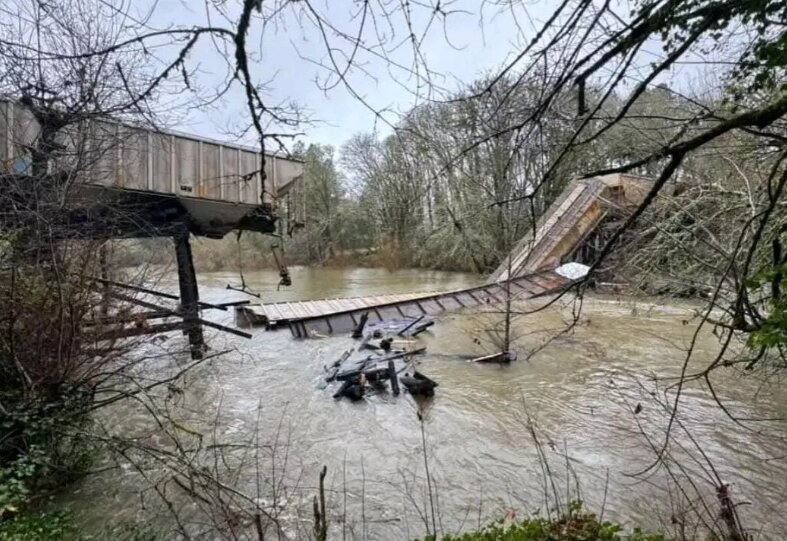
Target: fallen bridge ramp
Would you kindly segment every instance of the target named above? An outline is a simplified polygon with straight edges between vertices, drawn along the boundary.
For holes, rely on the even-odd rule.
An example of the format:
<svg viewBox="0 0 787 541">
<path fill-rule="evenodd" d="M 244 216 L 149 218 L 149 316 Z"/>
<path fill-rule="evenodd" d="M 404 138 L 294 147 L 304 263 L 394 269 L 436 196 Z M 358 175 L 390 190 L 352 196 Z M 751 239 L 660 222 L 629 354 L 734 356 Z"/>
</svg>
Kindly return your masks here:
<svg viewBox="0 0 787 541">
<path fill-rule="evenodd" d="M 488 282 L 495 283 L 514 277 L 535 273 L 559 266 L 564 258 L 570 255 L 578 245 L 590 235 L 604 218 L 611 207 L 628 207 L 641 203 L 650 181 L 644 178 L 630 175 L 615 174 L 578 180 L 571 184 L 553 204 L 537 223 L 534 234 L 524 237 L 515 247 L 510 254 L 490 276 Z"/>
<path fill-rule="evenodd" d="M 574 280 L 552 270 L 512 279 L 509 286 L 504 283 L 487 284 L 471 288 L 447 292 L 429 292 L 337 299 L 326 299 L 305 301 L 272 303 L 253 306 L 236 307 L 236 321 L 241 326 L 262 326 L 271 329 L 287 325 L 295 337 L 301 338 L 351 332 L 360 323 L 362 314 L 367 313 L 369 323 L 405 317 L 434 316 L 449 311 L 506 301 L 507 288 L 512 298 L 522 300 L 558 292 L 573 284 Z"/>
</svg>

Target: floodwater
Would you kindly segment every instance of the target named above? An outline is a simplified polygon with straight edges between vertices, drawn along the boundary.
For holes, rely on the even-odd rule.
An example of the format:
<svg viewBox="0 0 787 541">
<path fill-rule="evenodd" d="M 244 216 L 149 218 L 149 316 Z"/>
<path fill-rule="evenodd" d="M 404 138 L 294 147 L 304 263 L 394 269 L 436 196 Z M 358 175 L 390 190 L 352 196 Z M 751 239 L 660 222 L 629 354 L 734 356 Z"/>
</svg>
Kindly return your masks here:
<svg viewBox="0 0 787 541">
<path fill-rule="evenodd" d="M 286 539 L 308 536 L 319 471 L 325 464 L 330 539 L 408 539 L 423 536 L 434 523 L 442 534 L 475 527 L 514 509 L 519 517 L 579 498 L 605 518 L 653 529 L 676 526 L 689 505 L 680 495 L 682 489 L 694 506 L 700 504 L 685 471 L 711 507 L 715 504 L 706 479 L 715 475 L 729 486 L 745 525 L 757 529 L 757 539 L 781 538 L 787 527 L 784 423 L 770 420 L 787 414 L 787 390 L 775 375 L 767 379 L 724 368 L 711 377 L 717 397 L 731 415 L 752 420 L 737 424 L 721 409 L 703 384 L 686 385 L 672 426 L 666 464 L 654 466 L 657 452 L 663 448 L 668 417 L 660 403 L 679 372 L 695 330 L 694 305 L 660 299 L 633 300 L 596 296 L 585 299 L 579 324 L 567 332 L 576 304 L 563 300 L 530 315 L 516 317 L 513 324 L 520 360 L 506 367 L 467 363 L 467 356 L 487 354 L 485 329 L 501 319 L 497 314 L 462 313 L 445 316 L 419 340 L 428 348 L 418 369 L 440 383 L 433 401 L 417 404 L 410 395 L 369 394 L 360 404 L 332 399 L 333 387 L 323 385 L 323 368 L 355 343 L 348 336 L 295 341 L 286 330 L 271 332 L 254 328 L 250 340 L 207 331 L 212 351 L 230 350 L 193 370 L 179 382 L 180 391 L 157 402 L 190 431 L 171 429 L 188 441 L 196 431 L 205 450 L 209 442 L 254 443 L 262 453 L 227 458 L 227 480 L 280 517 Z M 403 291 L 453 289 L 478 283 L 478 276 L 413 270 L 390 272 L 380 269 L 294 269 L 292 288 L 276 292 L 277 275 L 271 271 L 245 273 L 247 285 L 268 300 L 330 298 Z M 93 527 L 109 519 L 154 516 L 151 523 L 167 525 L 166 509 L 149 489 L 140 497 L 141 476 L 136 469 L 123 464 L 87 479 L 67 497 Z M 121 402 L 102 418 L 111 432 L 167 446 L 167 439 L 151 428 L 142 409 Z M 225 288 L 240 283 L 236 273 L 213 273 L 200 276 L 202 299 L 211 302 L 251 298 Z M 689 372 L 706 366 L 719 347 L 711 332 L 700 332 L 695 342 Z M 169 474 L 150 459 L 145 465 L 151 478 L 166 479 Z M 176 366 L 162 358 L 147 368 L 164 373 Z M 230 324 L 233 314 L 213 311 L 206 317 Z M 158 487 L 174 499 L 178 488 L 164 482 Z M 182 345 L 183 337 L 174 333 L 164 345 Z M 198 455 L 212 468 L 215 450 Z M 199 515 L 198 508 L 185 506 L 181 513 Z M 536 308 L 531 303 L 517 305 L 521 311 Z"/>
</svg>

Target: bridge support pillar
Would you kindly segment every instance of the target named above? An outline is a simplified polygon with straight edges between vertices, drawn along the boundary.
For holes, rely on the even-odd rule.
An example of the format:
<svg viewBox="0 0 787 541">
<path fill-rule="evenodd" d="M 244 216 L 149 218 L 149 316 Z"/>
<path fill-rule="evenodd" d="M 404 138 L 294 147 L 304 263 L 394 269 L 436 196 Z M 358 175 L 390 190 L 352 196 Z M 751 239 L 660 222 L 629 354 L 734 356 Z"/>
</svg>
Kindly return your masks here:
<svg viewBox="0 0 787 541">
<path fill-rule="evenodd" d="M 182 316 L 185 324 L 184 333 L 188 336 L 192 359 L 202 358 L 205 348 L 202 326 L 199 320 L 199 296 L 197 280 L 193 262 L 188 230 L 184 227 L 176 232 L 173 236 L 175 248 L 179 282 Z"/>
</svg>

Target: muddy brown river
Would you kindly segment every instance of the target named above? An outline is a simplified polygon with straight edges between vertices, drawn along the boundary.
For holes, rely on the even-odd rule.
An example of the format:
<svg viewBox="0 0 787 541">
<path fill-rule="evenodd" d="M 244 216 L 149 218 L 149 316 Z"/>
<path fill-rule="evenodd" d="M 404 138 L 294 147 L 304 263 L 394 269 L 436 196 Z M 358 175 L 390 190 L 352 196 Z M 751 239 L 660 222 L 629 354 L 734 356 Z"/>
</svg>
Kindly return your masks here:
<svg viewBox="0 0 787 541">
<path fill-rule="evenodd" d="M 428 348 L 418 369 L 440 383 L 433 400 L 418 404 L 408 395 L 370 394 L 360 404 L 332 399 L 333 388 L 323 386 L 323 368 L 356 343 L 346 336 L 295 341 L 286 330 L 274 332 L 255 329 L 250 340 L 207 331 L 212 351 L 230 350 L 189 373 L 175 394 L 157 401 L 204 442 L 255 443 L 261 451 L 253 457 L 227 451 L 230 481 L 281 518 L 284 538 L 302 538 L 310 532 L 312 499 L 321 467 L 325 464 L 331 539 L 408 539 L 425 535 L 428 522 L 444 534 L 469 529 L 514 511 L 521 517 L 577 498 L 606 518 L 652 529 L 672 528 L 690 504 L 701 507 L 698 493 L 705 496 L 712 516 L 715 503 L 708 479 L 728 482 L 745 525 L 756 530 L 757 539 L 777 539 L 787 530 L 784 423 L 776 419 L 787 415 L 787 392 L 778 374 L 765 378 L 728 369 L 716 373 L 712 380 L 717 397 L 732 415 L 751 420 L 738 424 L 725 414 L 703 384 L 687 385 L 672 427 L 667 464 L 655 464 L 657 451 L 663 447 L 668 416 L 660 403 L 679 372 L 694 331 L 694 305 L 662 299 L 624 299 L 594 296 L 585 299 L 580 324 L 565 333 L 576 304 L 565 301 L 513 321 L 520 360 L 506 367 L 467 363 L 467 356 L 486 354 L 484 330 L 500 319 L 496 314 L 460 313 L 445 316 L 419 340 Z M 380 269 L 294 269 L 292 288 L 276 292 L 274 271 L 246 273 L 247 283 L 267 300 L 327 298 L 420 290 L 453 289 L 478 283 L 478 276 L 417 270 L 390 272 Z M 150 489 L 139 495 L 144 483 L 138 470 L 123 463 L 90 477 L 63 497 L 90 528 L 131 517 L 167 528 L 169 514 Z M 151 427 L 142 408 L 123 402 L 101 417 L 109 431 L 167 447 L 167 439 Z M 225 287 L 239 282 L 235 272 L 200 275 L 203 301 L 229 301 L 250 298 Z M 154 378 L 177 369 L 173 360 L 156 355 L 184 339 L 176 333 L 165 342 L 144 345 L 150 357 L 144 377 Z M 691 369 L 705 365 L 719 346 L 711 332 L 701 332 L 696 344 Z M 143 464 L 151 480 L 166 477 L 165 469 L 151 459 Z M 218 322 L 232 323 L 232 313 L 212 312 L 207 316 Z M 198 518 L 199 506 L 179 503 L 182 514 Z M 176 499 L 177 486 L 162 484 L 165 494 Z M 194 434 L 178 429 L 185 440 L 197 446 Z M 521 304 L 518 309 L 531 310 L 536 304 Z M 423 411 L 423 435 L 417 414 Z"/>
</svg>

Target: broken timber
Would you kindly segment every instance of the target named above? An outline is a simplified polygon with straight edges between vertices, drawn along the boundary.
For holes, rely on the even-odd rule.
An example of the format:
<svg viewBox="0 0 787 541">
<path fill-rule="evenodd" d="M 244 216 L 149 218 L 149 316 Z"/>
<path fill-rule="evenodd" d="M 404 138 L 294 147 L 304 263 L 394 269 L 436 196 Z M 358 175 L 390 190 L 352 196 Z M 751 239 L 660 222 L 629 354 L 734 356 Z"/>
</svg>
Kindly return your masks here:
<svg viewBox="0 0 787 541">
<path fill-rule="evenodd" d="M 431 316 L 466 307 L 473 307 L 501 302 L 505 297 L 505 283 L 483 285 L 455 291 L 436 293 L 414 293 L 355 298 L 276 303 L 236 307 L 237 323 L 242 326 L 263 326 L 273 329 L 287 324 L 293 335 L 298 338 L 351 332 L 358 327 L 363 315 L 368 312 L 369 324 L 380 321 L 410 317 Z M 511 294 L 518 299 L 527 299 L 559 292 L 576 282 L 553 271 L 545 271 L 511 279 Z"/>
<path fill-rule="evenodd" d="M 107 288 L 101 290 L 104 296 L 146 309 L 148 312 L 134 312 L 121 315 L 102 315 L 85 321 L 84 324 L 94 328 L 90 334 L 95 341 L 119 339 L 149 334 L 163 333 L 175 330 L 189 331 L 194 325 L 205 326 L 245 338 L 251 338 L 251 334 L 201 318 L 198 313 L 190 315 L 194 318 L 188 321 L 182 305 L 174 309 L 146 300 L 114 291 L 112 288 L 126 289 L 173 300 L 181 300 L 177 296 L 129 284 L 125 284 L 102 279 L 94 278 L 93 281 Z M 198 302 L 201 309 L 217 309 L 226 311 L 228 307 L 243 305 L 249 302 L 244 300 L 218 304 Z M 146 320 L 177 318 L 181 321 L 148 325 Z"/>
<path fill-rule="evenodd" d="M 501 364 L 515 361 L 517 358 L 517 353 L 512 351 L 503 351 L 475 358 L 470 360 L 470 362 L 481 363 L 497 363 Z"/>
</svg>

